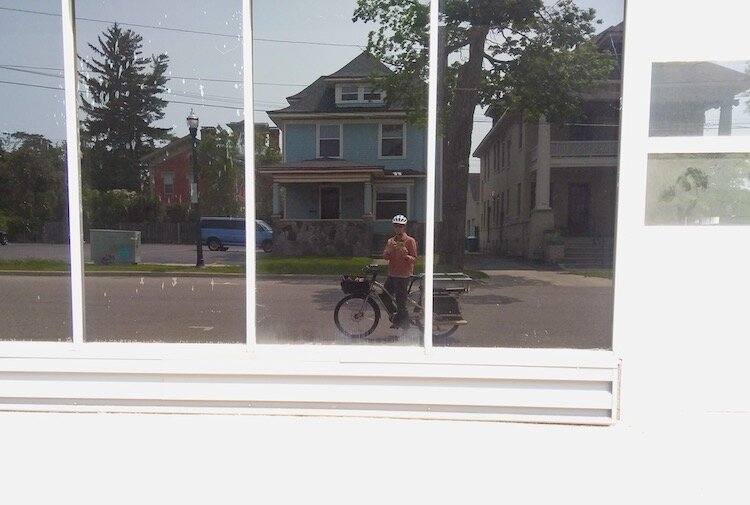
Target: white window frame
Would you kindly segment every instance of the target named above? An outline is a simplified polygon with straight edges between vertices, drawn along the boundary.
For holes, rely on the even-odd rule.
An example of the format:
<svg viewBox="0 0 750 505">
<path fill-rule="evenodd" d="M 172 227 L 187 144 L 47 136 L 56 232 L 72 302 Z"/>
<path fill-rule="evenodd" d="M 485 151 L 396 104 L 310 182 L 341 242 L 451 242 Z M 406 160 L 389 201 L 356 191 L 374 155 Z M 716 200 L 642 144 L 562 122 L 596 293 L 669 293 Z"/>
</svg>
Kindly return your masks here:
<svg viewBox="0 0 750 505">
<path fill-rule="evenodd" d="M 406 159 L 407 139 L 407 127 L 405 123 L 401 122 L 385 122 L 379 124 L 378 131 L 378 159 Z M 401 126 L 402 130 L 401 138 L 402 144 L 402 154 L 395 156 L 387 156 L 383 155 L 383 142 L 386 138 L 392 140 L 397 138 L 395 137 L 383 137 L 383 126 Z"/>
<path fill-rule="evenodd" d="M 372 85 L 355 82 L 343 83 L 337 83 L 335 86 L 335 99 L 336 105 L 352 105 L 375 104 L 383 104 L 385 101 L 385 90 L 378 90 L 374 87 Z M 344 100 L 344 87 L 352 88 L 357 87 L 357 97 L 353 99 Z M 376 93 L 380 96 L 378 99 L 366 99 L 364 95 Z M 354 93 L 348 92 L 349 96 Z"/>
<path fill-rule="evenodd" d="M 366 103 L 377 103 L 379 104 L 384 102 L 384 98 L 385 92 L 374 87 L 370 85 L 366 85 L 361 87 L 362 97 L 361 95 L 361 100 Z M 367 98 L 368 93 L 370 95 L 377 95 L 379 98 Z"/>
<path fill-rule="evenodd" d="M 337 102 L 346 103 L 350 103 L 357 102 L 361 101 L 360 96 L 360 88 L 355 84 L 343 84 L 337 87 Z M 354 99 L 345 99 L 344 96 L 346 95 L 350 96 L 354 94 Z M 350 91 L 345 92 L 344 88 L 354 88 L 354 92 Z"/>
<path fill-rule="evenodd" d="M 162 181 L 164 196 L 169 197 L 174 196 L 175 192 L 174 191 L 174 186 L 175 176 L 174 172 L 168 171 L 170 172 L 162 172 Z M 167 181 L 168 177 L 170 180 L 171 191 L 167 193 Z"/>
<path fill-rule="evenodd" d="M 329 127 L 338 126 L 339 134 L 337 139 L 339 143 L 339 151 L 337 156 L 331 156 L 328 158 L 337 158 L 339 159 L 343 157 L 343 123 L 318 123 L 316 126 L 316 158 L 322 158 L 320 146 L 321 146 L 321 141 L 326 140 L 334 140 L 334 137 L 321 137 L 321 127 Z"/>
<path fill-rule="evenodd" d="M 83 240 L 70 240 L 71 279 L 72 342 L 0 342 L 0 410 L 167 412 L 214 413 L 218 412 L 388 416 L 453 419 L 473 419 L 609 425 L 617 418 L 619 373 L 618 357 L 611 351 L 562 349 L 453 348 L 432 346 L 432 319 L 426 317 L 423 347 L 383 346 L 258 345 L 255 330 L 255 251 L 249 247 L 246 252 L 246 344 L 149 344 L 85 342 Z M 82 209 L 79 146 L 74 0 L 61 0 L 64 57 L 70 237 L 82 237 Z M 428 92 L 427 167 L 437 166 L 437 50 L 430 50 Z M 436 177 L 426 177 L 425 291 L 432 292 Z M 243 0 L 243 65 L 245 69 L 243 91 L 247 111 L 252 110 L 253 97 L 251 0 Z M 245 157 L 247 224 L 255 221 L 254 158 Z M 430 47 L 438 48 L 438 1 L 430 4 Z M 245 121 L 246 152 L 254 152 L 253 121 Z M 425 313 L 432 313 L 432 298 L 426 297 Z M 339 146 L 343 153 L 343 134 Z"/>
<path fill-rule="evenodd" d="M 411 194 L 413 185 L 400 183 L 398 184 L 391 183 L 387 184 L 379 184 L 374 186 L 374 216 L 377 221 L 389 221 L 393 217 L 382 219 L 377 218 L 378 195 L 381 189 L 390 188 L 403 188 L 406 193 L 406 215 L 410 215 L 411 205 Z"/>
</svg>

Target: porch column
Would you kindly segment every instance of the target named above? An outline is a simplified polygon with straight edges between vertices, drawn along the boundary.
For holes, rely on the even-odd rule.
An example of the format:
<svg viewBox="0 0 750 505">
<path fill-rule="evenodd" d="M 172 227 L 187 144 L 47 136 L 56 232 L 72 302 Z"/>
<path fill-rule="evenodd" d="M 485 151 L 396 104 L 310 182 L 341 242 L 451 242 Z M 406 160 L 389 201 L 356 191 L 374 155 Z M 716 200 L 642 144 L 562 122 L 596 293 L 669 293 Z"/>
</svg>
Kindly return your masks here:
<svg viewBox="0 0 750 505">
<path fill-rule="evenodd" d="M 732 108 L 734 104 L 733 102 L 723 104 L 720 108 L 720 115 L 719 122 L 718 135 L 722 135 L 726 136 L 731 135 L 732 121 Z"/>
<path fill-rule="evenodd" d="M 536 176 L 536 201 L 535 210 L 550 210 L 550 205 L 551 160 L 551 138 L 550 125 L 542 115 L 539 119 L 537 153 Z"/>
<path fill-rule="evenodd" d="M 281 215 L 281 207 L 280 188 L 280 184 L 277 182 L 273 182 L 272 187 L 272 211 L 273 215 Z"/>
<path fill-rule="evenodd" d="M 373 194 L 372 183 L 366 182 L 364 185 L 364 207 L 363 211 L 364 215 L 373 215 Z"/>
</svg>

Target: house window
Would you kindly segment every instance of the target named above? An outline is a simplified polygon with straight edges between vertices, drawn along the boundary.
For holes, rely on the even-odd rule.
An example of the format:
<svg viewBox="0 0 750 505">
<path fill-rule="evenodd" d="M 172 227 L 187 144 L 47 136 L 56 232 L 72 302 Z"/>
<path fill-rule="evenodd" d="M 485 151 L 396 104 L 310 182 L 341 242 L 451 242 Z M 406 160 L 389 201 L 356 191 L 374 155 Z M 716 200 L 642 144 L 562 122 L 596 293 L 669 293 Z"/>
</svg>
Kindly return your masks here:
<svg viewBox="0 0 750 505">
<path fill-rule="evenodd" d="M 163 180 L 163 188 L 164 196 L 170 197 L 174 195 L 174 173 L 170 172 L 166 172 L 162 174 Z"/>
<path fill-rule="evenodd" d="M 340 219 L 340 187 L 322 187 L 320 190 L 320 219 Z"/>
<path fill-rule="evenodd" d="M 382 102 L 382 91 L 378 90 L 371 87 L 363 87 L 363 100 L 370 102 Z"/>
<path fill-rule="evenodd" d="M 357 101 L 359 100 L 359 90 L 358 86 L 354 85 L 345 85 L 341 87 L 341 94 L 340 101 L 344 102 Z"/>
<path fill-rule="evenodd" d="M 319 125 L 318 130 L 318 158 L 337 158 L 341 157 L 341 125 Z"/>
<path fill-rule="evenodd" d="M 381 139 L 380 144 L 380 157 L 403 157 L 404 153 L 405 135 L 405 129 L 403 124 L 380 124 L 380 135 Z"/>
<path fill-rule="evenodd" d="M 404 186 L 380 186 L 376 188 L 375 215 L 377 220 L 390 220 L 395 215 L 400 214 L 408 216 L 408 187 Z"/>
<path fill-rule="evenodd" d="M 384 93 L 382 90 L 369 86 L 358 84 L 338 84 L 336 87 L 336 103 L 339 105 L 353 105 L 382 104 L 384 100 Z"/>
</svg>

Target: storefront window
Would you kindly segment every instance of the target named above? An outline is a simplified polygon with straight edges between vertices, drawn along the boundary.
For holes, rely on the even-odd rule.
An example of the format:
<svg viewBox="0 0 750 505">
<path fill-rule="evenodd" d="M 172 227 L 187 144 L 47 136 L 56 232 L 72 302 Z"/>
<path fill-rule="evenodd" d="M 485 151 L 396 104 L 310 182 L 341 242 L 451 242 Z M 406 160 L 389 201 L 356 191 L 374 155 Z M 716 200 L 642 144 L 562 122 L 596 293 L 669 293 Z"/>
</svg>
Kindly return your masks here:
<svg viewBox="0 0 750 505">
<path fill-rule="evenodd" d="M 4 47 L 0 69 L 0 215 L 0 267 L 1 273 L 0 304 L 0 340 L 67 341 L 72 340 L 70 264 L 68 218 L 67 167 L 65 135 L 65 111 L 60 14 L 60 1 L 36 2 L 33 9 L 25 4 L 21 8 L 3 7 L 0 13 L 0 46 Z"/>
<path fill-rule="evenodd" d="M 196 343 L 240 343 L 245 341 L 244 226 L 235 233 L 198 238 L 198 219 L 208 216 L 244 218 L 243 124 L 241 10 L 240 0 L 207 6 L 199 2 L 114 2 L 94 0 L 76 0 L 75 5 L 79 81 L 84 252 L 86 264 L 85 291 L 86 341 Z"/>
<path fill-rule="evenodd" d="M 699 62 L 674 62 L 652 63 L 650 130 L 650 136 L 710 136 L 747 135 L 750 130 L 750 111 L 747 94 L 750 89 L 750 64 L 746 61 L 718 62 L 697 61 Z"/>
<path fill-rule="evenodd" d="M 438 82 L 447 84 L 439 90 L 439 112 L 444 128 L 440 137 L 442 168 L 438 186 L 442 201 L 435 230 L 437 270 L 469 275 L 471 282 L 459 276 L 443 279 L 436 273 L 434 346 L 475 347 L 612 349 L 614 243 L 617 195 L 619 110 L 622 85 L 623 7 L 622 1 L 559 3 L 544 8 L 544 18 L 551 23 L 563 20 L 572 32 L 597 33 L 588 41 L 596 56 L 582 54 L 553 35 L 538 39 L 538 28 L 514 27 L 512 35 L 493 24 L 483 41 L 473 40 L 473 51 L 465 30 L 483 14 L 446 10 L 441 41 L 450 51 Z M 507 51 L 512 49 L 517 58 L 514 70 L 506 72 Z M 464 235 L 464 223 L 475 220 L 481 224 L 470 236 Z M 578 57 L 582 63 L 572 75 L 563 69 Z M 563 106 L 569 96 L 582 97 L 573 109 Z M 570 79 L 583 73 L 589 74 L 593 81 Z M 596 10 L 590 19 L 584 11 L 590 7 Z M 557 61 L 559 54 L 567 54 L 571 60 Z M 533 39 L 533 48 L 523 49 Z M 545 68 L 543 75 L 533 69 Z M 467 44 L 456 49 L 462 39 Z"/>
<path fill-rule="evenodd" d="M 395 77 L 393 63 L 374 50 L 367 51 L 368 34 L 382 28 L 381 20 L 357 14 L 358 2 L 293 2 L 294 17 L 274 1 L 253 1 L 255 121 L 282 133 L 281 145 L 256 154 L 256 214 L 273 227 L 273 252 L 257 255 L 257 344 L 421 345 L 422 337 L 415 305 L 407 305 L 414 317 L 408 327 L 394 328 L 392 299 L 379 296 L 381 287 L 368 291 L 372 279 L 384 284 L 388 270 L 383 252 L 389 238 L 394 237 L 393 216 L 401 213 L 408 217 L 407 233 L 417 241 L 415 273 L 422 271 L 424 258 L 426 155 L 426 129 L 424 124 L 405 125 L 406 115 L 419 105 L 423 113 L 427 96 L 415 102 L 389 101 L 380 83 Z M 426 39 L 411 46 L 426 57 Z M 342 275 L 362 279 L 342 286 Z M 413 300 L 419 299 L 418 281 L 411 286 Z"/>
<path fill-rule="evenodd" d="M 646 225 L 673 225 L 690 226 L 713 225 L 750 225 L 750 155 L 743 153 L 731 153 L 717 154 L 693 153 L 691 154 L 653 154 L 649 155 L 647 188 Z"/>
</svg>

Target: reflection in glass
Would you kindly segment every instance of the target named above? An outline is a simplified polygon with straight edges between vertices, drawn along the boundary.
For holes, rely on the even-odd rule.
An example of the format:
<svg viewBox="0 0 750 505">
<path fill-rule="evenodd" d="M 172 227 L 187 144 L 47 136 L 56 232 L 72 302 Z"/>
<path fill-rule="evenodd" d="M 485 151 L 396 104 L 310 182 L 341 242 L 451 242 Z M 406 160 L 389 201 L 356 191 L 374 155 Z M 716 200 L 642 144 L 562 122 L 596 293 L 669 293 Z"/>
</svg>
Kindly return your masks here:
<svg viewBox="0 0 750 505">
<path fill-rule="evenodd" d="M 721 135 L 746 135 L 750 130 L 750 107 L 746 93 L 750 90 L 750 67 L 747 62 L 669 62 L 667 63 L 653 63 L 652 68 L 650 130 L 650 136 L 696 136 Z"/>
<path fill-rule="evenodd" d="M 679 225 L 688 226 L 711 225 L 750 225 L 750 155 L 743 153 L 730 154 L 654 154 L 649 156 L 647 182 L 646 225 Z"/>
<path fill-rule="evenodd" d="M 245 218 L 244 202 L 241 1 L 224 2 L 208 7 L 197 1 L 127 2 L 77 0 L 75 8 L 81 111 L 83 221 L 87 268 L 86 283 L 86 336 L 89 341 L 245 342 L 244 240 L 209 248 L 202 243 L 211 238 L 199 236 L 198 219 L 205 216 Z M 143 273 L 155 269 L 163 274 Z M 143 265 L 160 264 L 158 269 Z"/>
<path fill-rule="evenodd" d="M 269 0 L 253 1 L 255 113 L 256 122 L 268 122 L 282 132 L 281 157 L 256 156 L 259 167 L 256 177 L 257 213 L 273 227 L 273 250 L 270 256 L 258 256 L 258 274 L 296 273 L 292 276 L 260 275 L 257 280 L 257 342 L 262 343 L 315 343 L 420 345 L 422 338 L 418 323 L 407 328 L 391 328 L 392 300 L 378 296 L 381 289 L 366 281 L 385 282 L 388 262 L 382 256 L 388 239 L 394 236 L 393 216 L 398 213 L 408 216 L 407 233 L 416 239 L 420 257 L 424 242 L 426 150 L 425 125 L 411 120 L 412 107 L 387 92 L 388 81 L 408 74 L 367 47 L 368 33 L 381 27 L 379 20 L 364 17 L 351 21 L 359 2 L 352 0 L 341 2 L 287 2 L 284 9 Z M 359 288 L 349 293 L 340 285 L 341 275 L 360 276 Z M 426 56 L 426 38 L 413 47 Z M 362 269 L 375 262 L 381 264 L 379 271 Z M 412 285 L 412 296 L 418 301 L 418 282 Z M 353 297 L 335 308 L 344 296 Z M 421 90 L 425 82 L 417 82 L 414 89 Z M 306 275 L 325 273 L 325 277 Z"/>
<path fill-rule="evenodd" d="M 435 346 L 610 349 L 613 302 L 613 248 L 615 229 L 623 37 L 622 2 L 612 2 L 603 9 L 605 14 L 617 11 L 602 24 L 607 27 L 586 42 L 567 47 L 551 30 L 541 39 L 536 29 L 514 26 L 511 31 L 498 20 L 489 21 L 490 30 L 485 40 L 471 42 L 468 26 L 487 12 L 471 13 L 471 1 L 464 10 L 445 10 L 444 43 L 448 52 L 439 82 L 446 83 L 443 92 L 442 178 L 437 185 L 442 191 L 441 223 L 436 223 L 436 255 L 454 269 L 461 267 L 472 272 L 471 290 L 457 298 L 465 324 L 452 334 L 434 339 Z M 543 17 L 552 24 L 559 22 L 570 33 L 591 33 L 596 29 L 575 5 L 559 2 L 545 10 Z M 485 108 L 485 118 L 458 113 L 467 103 Z M 462 134 L 473 129 L 472 148 L 464 159 L 458 151 L 466 147 Z M 453 310 L 435 297 L 435 313 L 450 318 Z M 565 108 L 565 93 L 581 98 L 575 109 Z M 596 277 L 579 275 L 579 270 L 596 270 Z M 571 79 L 583 73 L 590 73 L 591 81 Z M 580 62 L 572 73 L 564 70 L 576 59 Z M 459 184 L 467 171 L 466 186 Z M 472 98 L 472 90 L 483 90 Z M 464 52 L 452 52 L 461 45 Z"/>
<path fill-rule="evenodd" d="M 0 16 L 0 45 L 3 49 L 3 60 L 0 67 L 0 199 L 0 284 L 0 340 L 72 341 L 68 230 L 64 101 L 62 62 L 62 33 L 60 23 L 60 2 L 48 1 L 37 13 L 24 9 L 6 9 Z M 27 7 L 19 2 L 17 7 Z"/>
</svg>

